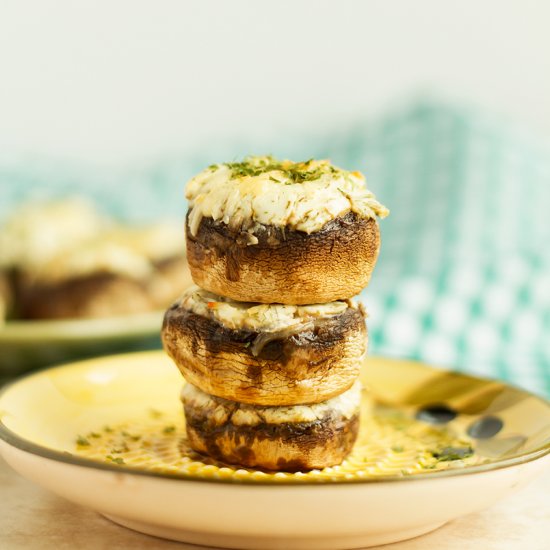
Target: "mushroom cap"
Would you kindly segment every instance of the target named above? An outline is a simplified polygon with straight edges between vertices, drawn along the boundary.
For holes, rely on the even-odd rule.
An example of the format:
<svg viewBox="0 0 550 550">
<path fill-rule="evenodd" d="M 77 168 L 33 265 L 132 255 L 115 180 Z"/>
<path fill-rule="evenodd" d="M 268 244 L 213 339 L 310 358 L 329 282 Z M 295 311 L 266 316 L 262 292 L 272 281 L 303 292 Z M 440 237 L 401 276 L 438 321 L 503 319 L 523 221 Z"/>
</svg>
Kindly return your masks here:
<svg viewBox="0 0 550 550">
<path fill-rule="evenodd" d="M 337 395 L 351 387 L 358 376 L 360 361 L 367 349 L 367 332 L 363 307 L 347 302 L 338 302 L 316 306 L 299 306 L 239 304 L 238 317 L 230 327 L 231 318 L 224 322 L 211 313 L 218 303 L 231 309 L 231 302 L 207 302 L 213 309 L 201 315 L 183 296 L 166 312 L 162 330 L 163 346 L 187 380 L 209 394 L 231 400 L 258 405 L 288 405 L 318 403 Z M 258 316 L 282 318 L 287 309 L 291 309 L 296 316 L 288 315 L 282 324 L 262 327 L 253 323 Z M 213 297 L 210 293 L 200 290 L 197 294 Z M 247 327 L 237 325 L 247 323 Z"/>
<path fill-rule="evenodd" d="M 349 454 L 357 437 L 361 394 L 360 384 L 356 383 L 353 387 L 337 397 L 315 405 L 302 405 L 287 407 L 257 407 L 229 401 L 208 395 L 187 383 L 182 393 L 188 441 L 193 449 L 227 463 L 270 470 L 301 471 L 337 465 Z"/>
<path fill-rule="evenodd" d="M 360 292 L 368 283 L 379 253 L 380 237 L 378 222 L 375 218 L 364 218 L 351 211 L 328 222 L 318 231 L 311 233 L 274 226 L 261 226 L 254 231 L 252 243 L 250 233 L 231 229 L 230 225 L 208 218 L 202 218 L 196 234 L 192 235 L 187 225 L 187 254 L 192 277 L 196 284 L 212 292 L 235 300 L 268 303 L 301 304 L 323 303 L 350 298 Z"/>
</svg>

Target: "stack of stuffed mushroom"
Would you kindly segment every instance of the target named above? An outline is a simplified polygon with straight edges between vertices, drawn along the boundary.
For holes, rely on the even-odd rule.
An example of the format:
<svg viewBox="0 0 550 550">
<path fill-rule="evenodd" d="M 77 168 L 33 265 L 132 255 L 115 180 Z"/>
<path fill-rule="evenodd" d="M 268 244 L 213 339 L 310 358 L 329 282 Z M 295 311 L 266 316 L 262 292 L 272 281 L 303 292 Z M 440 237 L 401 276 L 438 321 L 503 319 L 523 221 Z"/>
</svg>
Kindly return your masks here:
<svg viewBox="0 0 550 550">
<path fill-rule="evenodd" d="M 164 346 L 187 380 L 182 393 L 189 444 L 196 450 L 224 462 L 273 470 L 298 471 L 339 464 L 352 449 L 358 429 L 361 389 L 358 377 L 361 356 L 366 352 L 367 338 L 364 309 L 350 299 L 367 285 L 378 254 L 380 241 L 377 216 L 384 217 L 388 213 L 367 188 L 361 173 L 343 171 L 327 161 L 290 162 L 266 157 L 249 157 L 243 162 L 212 165 L 187 183 L 186 195 L 190 203 L 186 224 L 188 260 L 195 285 L 166 312 L 162 334 Z"/>
</svg>

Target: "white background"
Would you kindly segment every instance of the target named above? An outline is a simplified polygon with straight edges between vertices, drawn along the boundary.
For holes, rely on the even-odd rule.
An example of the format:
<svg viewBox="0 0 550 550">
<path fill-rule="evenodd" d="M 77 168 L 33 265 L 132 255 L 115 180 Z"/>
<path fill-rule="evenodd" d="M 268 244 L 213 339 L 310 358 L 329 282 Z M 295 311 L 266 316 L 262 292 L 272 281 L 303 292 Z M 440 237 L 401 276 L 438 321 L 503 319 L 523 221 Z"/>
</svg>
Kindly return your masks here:
<svg viewBox="0 0 550 550">
<path fill-rule="evenodd" d="M 513 119 L 550 137 L 550 2 L 525 0 L 308 1 L 304 0 L 163 1 L 114 0 L 93 2 L 0 0 L 0 158 L 32 154 L 109 165 L 126 165 L 168 153 L 185 151 L 239 135 L 251 139 L 306 129 L 313 131 L 382 111 L 426 91 L 478 105 Z"/>
</svg>

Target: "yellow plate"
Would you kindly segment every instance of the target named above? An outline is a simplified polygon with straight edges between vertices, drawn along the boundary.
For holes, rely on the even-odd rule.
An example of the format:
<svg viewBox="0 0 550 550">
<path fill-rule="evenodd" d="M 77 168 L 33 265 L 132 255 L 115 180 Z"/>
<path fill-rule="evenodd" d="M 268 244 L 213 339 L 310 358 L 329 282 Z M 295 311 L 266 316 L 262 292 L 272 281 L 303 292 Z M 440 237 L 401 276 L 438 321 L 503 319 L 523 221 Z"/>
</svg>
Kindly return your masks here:
<svg viewBox="0 0 550 550">
<path fill-rule="evenodd" d="M 434 369 L 418 363 L 377 358 L 368 358 L 360 375 L 376 400 L 373 417 L 364 413 L 359 441 L 345 464 L 320 471 L 296 474 L 259 472 L 214 462 L 195 454 L 186 446 L 179 394 L 183 382 L 175 366 L 159 351 L 101 358 L 50 369 L 26 377 L 4 389 L 0 397 L 0 450 L 7 461 L 22 474 L 70 500 L 91 507 L 122 524 L 144 532 L 188 542 L 238 548 L 350 548 L 397 541 L 429 531 L 455 517 L 481 509 L 528 481 L 550 462 L 550 405 L 539 398 L 501 383 Z M 470 456 L 463 451 L 471 446 L 475 453 Z M 370 408 L 369 397 L 364 396 L 364 407 Z"/>
</svg>

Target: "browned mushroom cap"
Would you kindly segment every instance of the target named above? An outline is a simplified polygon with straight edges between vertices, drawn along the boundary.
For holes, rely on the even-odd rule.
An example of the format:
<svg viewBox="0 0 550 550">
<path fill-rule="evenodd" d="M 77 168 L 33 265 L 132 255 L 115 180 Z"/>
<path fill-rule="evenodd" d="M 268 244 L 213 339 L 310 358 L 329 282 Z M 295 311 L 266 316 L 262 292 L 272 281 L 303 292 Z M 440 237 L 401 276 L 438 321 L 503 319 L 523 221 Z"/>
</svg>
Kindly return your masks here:
<svg viewBox="0 0 550 550">
<path fill-rule="evenodd" d="M 284 407 L 257 407 L 229 401 L 208 395 L 190 384 L 186 384 L 182 393 L 186 422 L 187 435 L 190 446 L 197 451 L 227 463 L 270 470 L 301 471 L 337 465 L 349 454 L 357 437 L 361 394 L 360 384 L 356 383 L 352 388 L 335 398 L 315 405 Z"/>
<path fill-rule="evenodd" d="M 74 278 L 49 284 L 33 284 L 23 289 L 21 295 L 20 312 L 22 317 L 27 319 L 95 318 L 136 313 L 151 310 L 151 304 L 145 288 L 141 281 L 109 273 L 96 273 L 82 277 Z"/>
<path fill-rule="evenodd" d="M 119 274 L 100 271 L 77 277 L 72 277 L 50 282 L 37 281 L 24 276 L 19 277 L 19 313 L 22 318 L 31 319 L 98 318 L 135 314 L 158 310 L 165 307 L 184 289 L 190 286 L 192 282 L 185 258 L 177 256 L 152 265 L 153 269 L 148 277 L 140 279 Z"/>
<path fill-rule="evenodd" d="M 367 348 L 367 335 L 363 309 L 351 302 L 338 302 L 309 306 L 264 305 L 236 303 L 194 287 L 166 312 L 162 332 L 162 339 L 165 348 L 187 380 L 209 394 L 241 402 L 262 405 L 288 405 L 316 403 L 330 398 L 348 389 L 357 377 L 361 358 Z"/>
<path fill-rule="evenodd" d="M 377 259 L 380 245 L 379 227 L 376 218 L 364 218 L 352 212 L 328 222 L 318 231 L 309 234 L 301 231 L 272 226 L 261 226 L 253 233 L 258 242 L 251 245 L 249 233 L 232 230 L 229 225 L 211 218 L 202 218 L 195 236 L 187 229 L 187 254 L 192 277 L 196 284 L 212 292 L 235 300 L 268 303 L 302 304 L 319 303 L 349 298 L 359 293 L 368 283 Z"/>
</svg>

